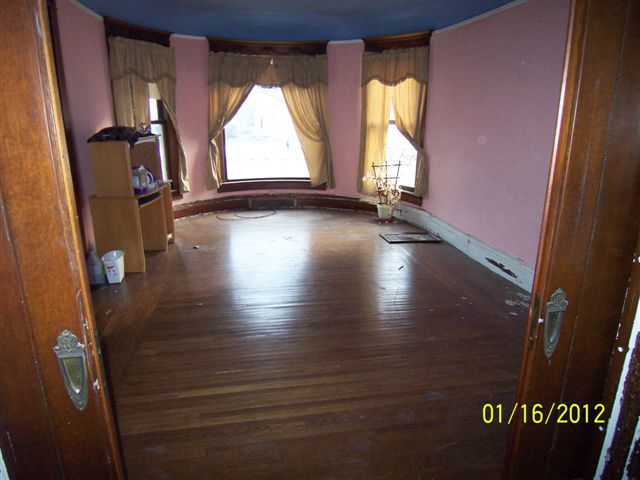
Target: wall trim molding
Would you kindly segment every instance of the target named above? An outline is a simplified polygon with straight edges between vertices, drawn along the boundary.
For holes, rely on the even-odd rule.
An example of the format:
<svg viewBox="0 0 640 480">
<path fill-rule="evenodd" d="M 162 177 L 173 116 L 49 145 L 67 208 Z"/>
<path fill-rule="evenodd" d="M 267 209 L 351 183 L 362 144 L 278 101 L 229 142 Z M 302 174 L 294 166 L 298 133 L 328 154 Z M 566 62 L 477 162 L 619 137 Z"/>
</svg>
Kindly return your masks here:
<svg viewBox="0 0 640 480">
<path fill-rule="evenodd" d="M 195 35 L 191 35 L 176 33 L 171 33 L 170 38 L 188 39 L 191 40 L 202 40 L 206 41 L 208 37 Z"/>
<path fill-rule="evenodd" d="M 340 45 L 359 44 L 364 44 L 364 41 L 361 39 L 353 39 L 349 40 L 330 40 L 327 45 Z"/>
<path fill-rule="evenodd" d="M 381 52 L 393 49 L 402 49 L 406 48 L 428 46 L 431 38 L 432 30 L 426 30 L 422 31 L 402 34 L 364 37 L 363 39 L 365 52 Z"/>
<path fill-rule="evenodd" d="M 476 22 L 501 12 L 517 6 L 527 2 L 529 0 L 515 0 L 502 6 L 484 13 L 471 18 L 438 30 L 433 31 L 432 36 L 436 36 L 442 33 L 445 33 Z"/>
<path fill-rule="evenodd" d="M 68 0 L 68 2 L 72 4 L 78 8 L 82 10 L 91 16 L 97 19 L 102 21 L 103 20 L 103 16 L 95 12 L 89 8 L 82 4 L 77 0 Z"/>
<path fill-rule="evenodd" d="M 529 292 L 533 289 L 534 268 L 522 261 L 485 243 L 477 238 L 462 231 L 433 215 L 425 210 L 400 204 L 396 208 L 393 216 L 409 223 L 439 235 L 442 239 L 485 267 Z"/>
<path fill-rule="evenodd" d="M 297 41 L 239 40 L 212 36 L 207 36 L 209 44 L 209 50 L 212 52 L 225 52 L 252 55 L 326 55 L 327 40 Z"/>
<path fill-rule="evenodd" d="M 211 199 L 174 205 L 174 215 L 176 219 L 200 214 L 232 210 L 273 209 L 322 208 L 362 211 L 372 213 L 377 211 L 376 205 L 370 201 L 353 197 L 349 197 L 325 194 L 288 193 L 276 194 L 264 194 L 237 195 L 218 197 Z"/>
<path fill-rule="evenodd" d="M 326 183 L 312 187 L 309 179 L 287 178 L 283 179 L 262 179 L 240 180 L 228 180 L 221 183 L 218 188 L 218 193 L 238 192 L 256 190 L 275 190 L 279 189 L 284 190 L 327 190 Z"/>
<path fill-rule="evenodd" d="M 114 37 L 120 37 L 158 44 L 166 47 L 170 47 L 170 38 L 173 32 L 161 30 L 153 28 L 145 27 L 125 22 L 109 16 L 104 16 L 104 22 L 105 34 L 107 38 Z"/>
</svg>

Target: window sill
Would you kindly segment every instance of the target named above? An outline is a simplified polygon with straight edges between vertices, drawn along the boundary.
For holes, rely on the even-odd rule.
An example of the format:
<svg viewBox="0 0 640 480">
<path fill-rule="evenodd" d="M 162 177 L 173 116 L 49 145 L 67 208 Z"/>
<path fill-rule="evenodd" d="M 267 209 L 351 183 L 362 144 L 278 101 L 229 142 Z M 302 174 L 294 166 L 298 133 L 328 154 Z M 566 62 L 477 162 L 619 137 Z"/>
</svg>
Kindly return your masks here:
<svg viewBox="0 0 640 480">
<path fill-rule="evenodd" d="M 410 191 L 406 190 L 402 190 L 400 200 L 405 202 L 419 206 L 421 206 L 422 202 L 422 197 L 417 195 L 414 193 Z"/>
<path fill-rule="evenodd" d="M 270 190 L 285 189 L 308 190 L 326 190 L 326 183 L 312 188 L 310 180 L 298 179 L 256 179 L 251 180 L 226 181 L 219 186 L 218 192 L 222 193 L 255 190 Z"/>
</svg>

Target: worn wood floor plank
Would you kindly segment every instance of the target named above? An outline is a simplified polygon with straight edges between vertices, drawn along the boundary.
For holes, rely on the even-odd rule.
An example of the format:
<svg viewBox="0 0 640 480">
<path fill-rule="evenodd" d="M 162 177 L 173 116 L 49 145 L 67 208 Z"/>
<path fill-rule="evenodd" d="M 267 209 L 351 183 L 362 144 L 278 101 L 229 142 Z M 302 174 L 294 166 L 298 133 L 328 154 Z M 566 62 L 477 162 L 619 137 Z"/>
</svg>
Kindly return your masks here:
<svg viewBox="0 0 640 480">
<path fill-rule="evenodd" d="M 250 220 L 222 220 L 211 214 L 177 221 L 176 243 L 166 253 L 148 255 L 148 273 L 127 276 L 123 284 L 94 290 L 94 305 L 105 352 L 128 474 L 131 479 L 346 479 L 499 478 L 506 441 L 506 425 L 482 422 L 482 405 L 502 403 L 507 411 L 514 400 L 526 313 L 526 294 L 446 244 L 387 244 L 377 234 L 417 230 L 403 223 L 379 225 L 366 213 L 314 210 L 310 211 L 278 211 L 276 215 Z"/>
</svg>

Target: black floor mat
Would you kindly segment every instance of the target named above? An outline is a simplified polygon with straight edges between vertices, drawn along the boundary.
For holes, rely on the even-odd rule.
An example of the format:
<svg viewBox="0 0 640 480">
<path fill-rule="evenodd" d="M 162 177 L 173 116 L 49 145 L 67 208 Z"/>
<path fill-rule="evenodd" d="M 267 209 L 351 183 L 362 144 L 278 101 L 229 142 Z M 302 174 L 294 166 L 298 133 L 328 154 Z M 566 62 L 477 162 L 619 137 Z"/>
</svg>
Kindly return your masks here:
<svg viewBox="0 0 640 480">
<path fill-rule="evenodd" d="M 428 232 L 405 232 L 403 233 L 388 233 L 380 234 L 380 236 L 390 244 L 403 243 L 438 243 L 442 242 L 442 239 L 435 235 Z"/>
</svg>

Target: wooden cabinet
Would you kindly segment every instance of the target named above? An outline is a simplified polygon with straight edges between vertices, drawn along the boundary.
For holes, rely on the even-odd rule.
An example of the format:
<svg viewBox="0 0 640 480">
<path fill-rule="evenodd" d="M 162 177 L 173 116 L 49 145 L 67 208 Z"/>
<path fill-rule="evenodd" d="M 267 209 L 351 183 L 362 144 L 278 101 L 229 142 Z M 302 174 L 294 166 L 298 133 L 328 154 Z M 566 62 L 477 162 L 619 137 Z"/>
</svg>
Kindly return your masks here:
<svg viewBox="0 0 640 480">
<path fill-rule="evenodd" d="M 159 163 L 157 144 L 153 158 L 153 143 L 147 142 L 141 144 L 141 151 L 137 143 L 131 150 L 128 142 L 122 141 L 91 142 L 90 149 L 96 195 L 90 197 L 90 205 L 93 221 L 97 252 L 99 256 L 110 250 L 120 249 L 124 251 L 125 272 L 145 272 L 144 251 L 165 251 L 174 238 L 174 226 L 170 185 L 163 182 L 154 190 L 141 195 L 134 195 L 131 177 L 132 173 L 132 157 L 138 165 L 137 159 L 144 158 L 143 164 L 153 172 Z"/>
</svg>

